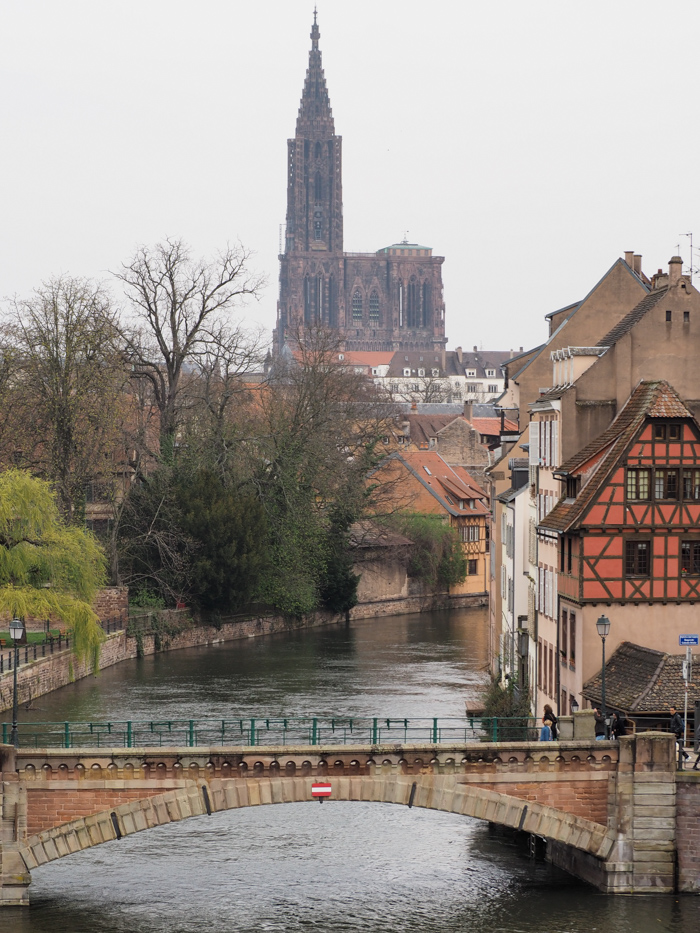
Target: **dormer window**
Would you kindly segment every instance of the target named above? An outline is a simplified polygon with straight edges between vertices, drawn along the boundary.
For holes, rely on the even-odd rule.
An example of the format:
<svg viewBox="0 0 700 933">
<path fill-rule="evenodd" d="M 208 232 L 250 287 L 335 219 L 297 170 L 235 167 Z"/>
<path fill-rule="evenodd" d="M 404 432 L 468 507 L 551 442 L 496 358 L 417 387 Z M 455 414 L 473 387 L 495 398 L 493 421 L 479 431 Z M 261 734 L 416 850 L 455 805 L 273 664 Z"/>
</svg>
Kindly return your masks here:
<svg viewBox="0 0 700 933">
<path fill-rule="evenodd" d="M 425 375 L 425 371 L 423 368 L 419 368 L 418 370 L 418 374 L 420 377 L 424 377 Z"/>
<path fill-rule="evenodd" d="M 475 369 L 469 369 L 465 370 L 466 377 L 476 377 L 477 374 Z"/>
<path fill-rule="evenodd" d="M 439 375 L 439 369 L 433 369 L 432 368 L 431 373 L 433 377 L 438 377 Z"/>
<path fill-rule="evenodd" d="M 410 377 L 411 373 L 411 372 L 410 368 L 405 368 L 404 367 L 403 372 L 404 377 Z"/>
<path fill-rule="evenodd" d="M 580 477 L 571 476 L 567 476 L 566 481 L 566 498 L 576 498 L 580 490 L 580 484 L 581 482 Z"/>
<path fill-rule="evenodd" d="M 486 372 L 486 376 L 489 377 L 495 377 L 497 372 L 493 369 L 487 369 Z"/>
</svg>

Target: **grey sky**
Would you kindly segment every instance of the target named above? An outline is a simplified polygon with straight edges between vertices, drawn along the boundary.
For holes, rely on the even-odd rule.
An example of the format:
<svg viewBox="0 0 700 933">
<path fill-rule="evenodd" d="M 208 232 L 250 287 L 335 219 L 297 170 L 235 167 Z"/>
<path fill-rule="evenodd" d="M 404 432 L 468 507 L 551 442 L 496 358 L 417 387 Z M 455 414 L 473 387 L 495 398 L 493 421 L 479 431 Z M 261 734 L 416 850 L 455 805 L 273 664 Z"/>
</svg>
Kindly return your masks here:
<svg viewBox="0 0 700 933">
<path fill-rule="evenodd" d="M 443 255 L 448 344 L 503 349 L 539 343 L 545 335 L 542 315 L 581 297 L 625 249 L 641 252 L 646 273 L 656 271 L 678 250 L 689 261 L 688 239 L 678 235 L 693 230 L 700 247 L 697 43 L 700 11 L 698 2 L 497 2 L 388 0 L 317 0 L 322 52 L 337 132 L 343 136 L 345 249 L 371 251 L 408 236 Z M 62 272 L 99 277 L 131 255 L 136 246 L 179 235 L 202 254 L 239 239 L 256 253 L 255 264 L 270 280 L 261 301 L 247 308 L 249 318 L 271 329 L 275 318 L 279 224 L 284 222 L 286 139 L 292 135 L 308 56 L 313 0 L 189 0 L 4 0 L 0 10 L 3 150 L 0 237 L 0 295 L 24 294 L 48 276 Z"/>
</svg>

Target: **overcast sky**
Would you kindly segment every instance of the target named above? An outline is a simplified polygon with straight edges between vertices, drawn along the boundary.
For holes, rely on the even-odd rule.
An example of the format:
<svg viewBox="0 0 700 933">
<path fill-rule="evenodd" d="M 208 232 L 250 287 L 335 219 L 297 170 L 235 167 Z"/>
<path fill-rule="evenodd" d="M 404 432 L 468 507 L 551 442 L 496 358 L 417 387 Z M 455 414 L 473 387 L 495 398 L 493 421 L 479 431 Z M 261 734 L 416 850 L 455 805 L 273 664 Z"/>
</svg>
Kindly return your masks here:
<svg viewBox="0 0 700 933">
<path fill-rule="evenodd" d="M 544 314 L 582 297 L 625 249 L 641 252 L 647 274 L 666 264 L 679 247 L 686 264 L 690 258 L 688 231 L 700 242 L 698 38 L 700 3 L 473 0 L 317 0 L 323 60 L 338 134 L 343 135 L 345 250 L 372 251 L 408 236 L 443 256 L 448 344 L 505 349 L 538 344 L 545 338 Z M 58 273 L 105 277 L 140 246 L 171 236 L 188 240 L 197 254 L 207 254 L 238 239 L 255 252 L 254 265 L 269 278 L 263 297 L 244 313 L 269 329 L 274 325 L 278 283 L 278 231 L 285 218 L 286 139 L 292 136 L 308 57 L 313 0 L 3 0 L 0 6 L 2 159 L 0 215 L 0 295 L 26 295 L 43 280 Z"/>
</svg>

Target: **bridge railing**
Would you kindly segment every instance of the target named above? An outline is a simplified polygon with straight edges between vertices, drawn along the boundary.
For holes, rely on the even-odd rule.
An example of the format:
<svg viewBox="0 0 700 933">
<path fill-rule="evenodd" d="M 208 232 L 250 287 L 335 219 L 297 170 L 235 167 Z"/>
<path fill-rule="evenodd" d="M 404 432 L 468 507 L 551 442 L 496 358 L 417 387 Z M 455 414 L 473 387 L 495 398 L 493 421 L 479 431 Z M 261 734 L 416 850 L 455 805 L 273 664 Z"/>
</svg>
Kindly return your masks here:
<svg viewBox="0 0 700 933">
<path fill-rule="evenodd" d="M 95 722 L 20 722 L 18 731 L 20 748 L 57 747 L 61 748 L 82 747 L 226 746 L 353 745 L 470 743 L 484 741 L 535 741 L 539 734 L 538 721 L 530 717 L 500 718 L 468 716 L 461 718 L 331 717 L 250 718 L 191 720 L 138 720 Z M 9 744 L 12 725 L 4 721 L 2 725 L 2 743 Z"/>
</svg>

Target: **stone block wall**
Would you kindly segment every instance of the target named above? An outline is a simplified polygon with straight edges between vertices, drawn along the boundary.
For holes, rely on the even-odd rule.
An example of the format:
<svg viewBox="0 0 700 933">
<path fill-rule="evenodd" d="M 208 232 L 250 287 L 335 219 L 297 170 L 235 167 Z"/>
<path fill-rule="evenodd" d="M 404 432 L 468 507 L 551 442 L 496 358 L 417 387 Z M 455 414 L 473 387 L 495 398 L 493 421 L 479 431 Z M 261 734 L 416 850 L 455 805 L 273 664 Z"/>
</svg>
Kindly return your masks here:
<svg viewBox="0 0 700 933">
<path fill-rule="evenodd" d="M 128 587 L 122 586 L 117 586 L 113 587 L 104 587 L 99 591 L 93 604 L 93 607 L 96 613 L 101 620 L 110 619 L 125 613 L 128 611 Z"/>
<path fill-rule="evenodd" d="M 678 871 L 678 890 L 682 892 L 698 894 L 700 890 L 700 773 L 689 771 L 677 774 L 676 817 L 676 836 Z"/>
</svg>

